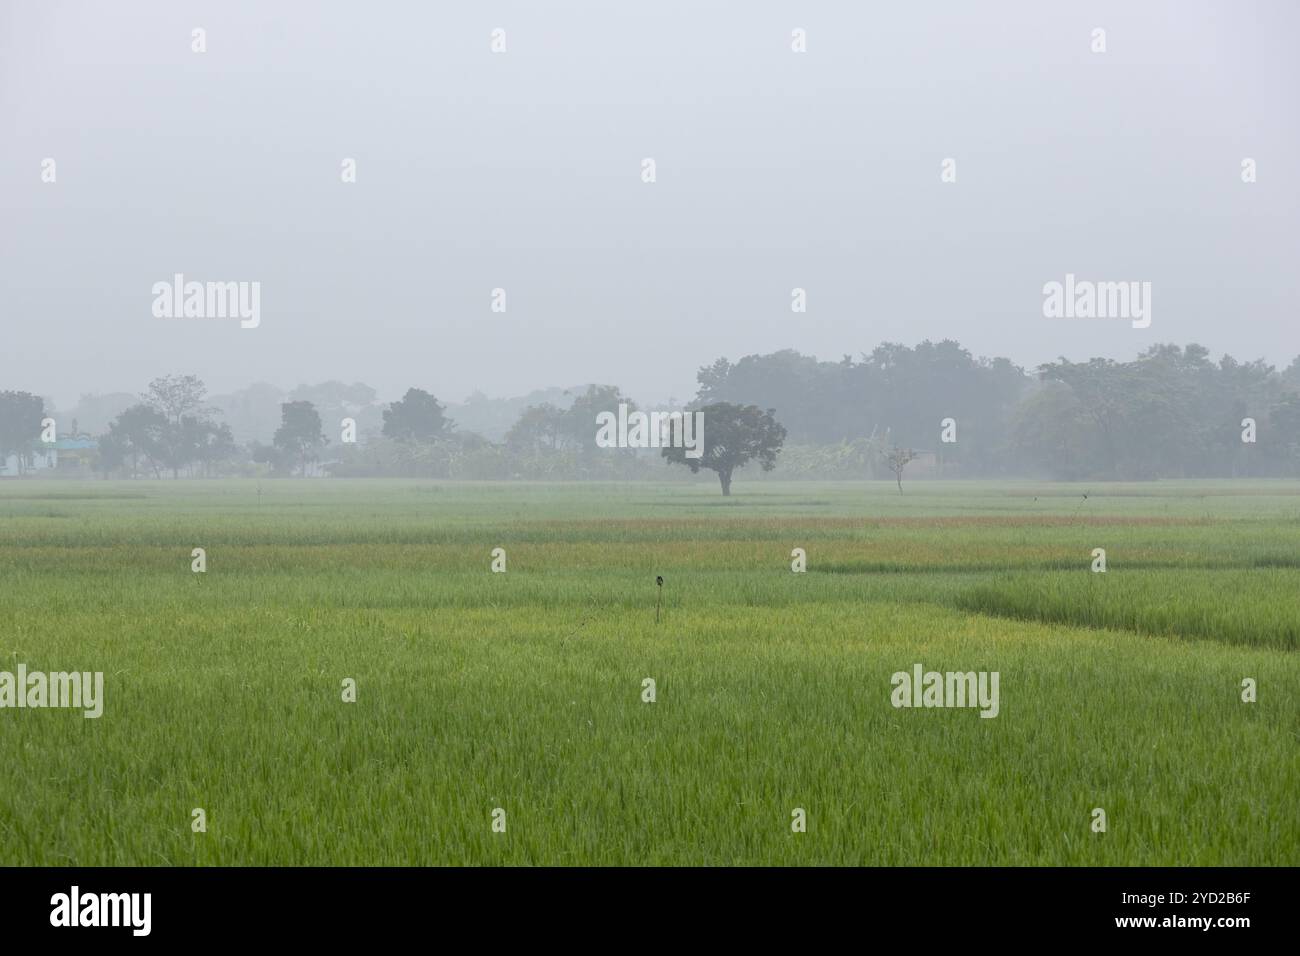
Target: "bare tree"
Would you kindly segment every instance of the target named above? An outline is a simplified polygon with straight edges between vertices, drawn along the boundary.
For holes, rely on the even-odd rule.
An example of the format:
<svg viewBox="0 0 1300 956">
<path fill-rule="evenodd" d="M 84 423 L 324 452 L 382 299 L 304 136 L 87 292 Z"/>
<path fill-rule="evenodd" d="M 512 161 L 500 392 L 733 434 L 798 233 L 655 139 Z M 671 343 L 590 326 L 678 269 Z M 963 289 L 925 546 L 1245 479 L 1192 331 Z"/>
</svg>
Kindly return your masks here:
<svg viewBox="0 0 1300 956">
<path fill-rule="evenodd" d="M 881 454 L 885 457 L 888 466 L 895 476 L 900 494 L 902 494 L 901 476 L 907 464 L 918 457 L 917 453 L 912 449 L 892 446 L 886 450 L 882 450 Z"/>
<path fill-rule="evenodd" d="M 168 418 L 172 425 L 179 425 L 183 417 L 188 414 L 212 411 L 204 407 L 207 389 L 203 382 L 195 375 L 175 376 L 169 375 L 153 379 L 149 384 L 148 390 L 141 398 Z"/>
</svg>

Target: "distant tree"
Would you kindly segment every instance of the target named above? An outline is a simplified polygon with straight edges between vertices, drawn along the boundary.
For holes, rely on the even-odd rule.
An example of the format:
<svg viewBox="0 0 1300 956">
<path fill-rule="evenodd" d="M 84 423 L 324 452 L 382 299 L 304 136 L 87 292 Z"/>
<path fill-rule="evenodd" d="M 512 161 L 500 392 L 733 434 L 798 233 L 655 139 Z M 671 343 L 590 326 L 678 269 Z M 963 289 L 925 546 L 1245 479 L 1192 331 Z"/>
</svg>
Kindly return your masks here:
<svg viewBox="0 0 1300 956">
<path fill-rule="evenodd" d="M 696 407 L 723 402 L 740 406 L 779 407 L 791 440 L 811 443 L 834 442 L 860 434 L 862 402 L 860 396 L 848 397 L 844 390 L 849 387 L 841 366 L 787 349 L 765 355 L 748 355 L 733 363 L 723 357 L 699 369 L 697 375 L 698 388 L 694 403 Z"/>
<path fill-rule="evenodd" d="M 373 403 L 376 397 L 376 390 L 372 387 L 360 382 L 348 384 L 335 380 L 331 380 L 313 385 L 307 384 L 300 385 L 293 390 L 289 397 L 293 401 L 309 401 L 319 409 L 323 408 L 338 409 L 354 412 Z"/>
<path fill-rule="evenodd" d="M 1078 364 L 1063 359 L 1039 367 L 1043 381 L 1064 384 L 1076 401 L 1057 405 L 1062 413 L 1075 409 L 1082 425 L 1081 443 L 1088 447 L 1088 468 L 1093 476 L 1108 479 L 1137 479 L 1234 474 L 1239 467 L 1255 467 L 1245 455 L 1238 435 L 1239 421 L 1253 410 L 1255 417 L 1263 417 L 1277 388 L 1276 371 L 1262 361 L 1240 363 L 1225 354 L 1217 366 L 1208 359 L 1208 351 L 1199 345 L 1156 344 L 1129 363 L 1097 358 Z M 1079 428 L 1064 420 L 1051 428 Z"/>
<path fill-rule="evenodd" d="M 273 476 L 291 475 L 296 460 L 293 455 L 271 444 L 264 444 L 255 440 L 248 444 L 247 451 L 250 460 L 255 463 L 269 465 Z"/>
<path fill-rule="evenodd" d="M 563 444 L 588 456 L 594 455 L 599 449 L 596 443 L 596 437 L 598 433 L 597 418 L 603 412 L 618 414 L 620 405 L 626 405 L 629 413 L 638 409 L 636 403 L 622 393 L 617 385 L 589 385 L 584 393 L 576 398 L 571 406 L 562 416 L 560 422 L 561 439 Z"/>
<path fill-rule="evenodd" d="M 196 454 L 196 434 L 199 430 L 194 416 L 184 415 L 179 422 L 164 421 L 158 433 L 155 456 L 162 465 L 171 470 L 173 479 L 179 478 L 180 471 L 193 461 Z"/>
<path fill-rule="evenodd" d="M 157 440 L 157 458 L 172 471 L 173 478 L 178 478 L 181 470 L 200 458 L 201 451 L 213 441 L 220 441 L 222 427 L 212 419 L 211 413 L 217 410 L 205 406 L 206 385 L 195 375 L 169 376 L 154 379 L 149 383 L 148 390 L 142 397 L 146 403 L 164 417 L 166 424 Z"/>
<path fill-rule="evenodd" d="M 40 436 L 42 420 L 45 416 L 43 399 L 25 391 L 0 391 L 0 463 L 11 454 L 16 456 L 20 474 L 24 467 L 29 444 Z"/>
<path fill-rule="evenodd" d="M 204 406 L 207 389 L 203 382 L 195 375 L 175 376 L 170 375 L 156 378 L 149 383 L 148 391 L 142 395 L 143 400 L 163 414 L 172 425 L 179 425 L 183 416 L 209 411 Z"/>
<path fill-rule="evenodd" d="M 124 460 L 130 460 L 132 477 L 138 477 L 141 457 L 147 463 L 156 477 L 160 477 L 158 463 L 166 460 L 169 423 L 164 414 L 151 405 L 140 403 L 122 411 L 110 425 L 108 436 L 112 444 L 120 449 Z"/>
<path fill-rule="evenodd" d="M 1047 382 L 1023 399 L 1010 422 L 1011 448 L 1021 461 L 1034 467 L 1030 471 L 1045 470 L 1053 479 L 1076 480 L 1087 475 L 1092 467 L 1092 459 L 1101 457 L 1089 453 L 1095 442 L 1096 433 L 1074 392 L 1068 387 L 1058 382 Z"/>
<path fill-rule="evenodd" d="M 361 382 L 347 384 L 332 380 L 313 385 L 305 384 L 294 388 L 286 398 L 290 401 L 307 401 L 314 405 L 322 419 L 323 426 L 327 432 L 337 438 L 340 434 L 342 418 L 353 418 L 360 432 L 368 435 L 379 430 L 381 423 L 382 408 L 375 403 L 376 395 L 375 389 Z"/>
<path fill-rule="evenodd" d="M 1300 356 L 1296 356 L 1281 374 L 1281 384 L 1289 391 L 1293 391 L 1300 390 Z"/>
<path fill-rule="evenodd" d="M 1281 462 L 1285 473 L 1296 474 L 1300 471 L 1300 393 L 1286 391 L 1270 411 L 1269 420 L 1271 443 L 1276 450 L 1275 455 Z"/>
<path fill-rule="evenodd" d="M 240 390 L 212 397 L 211 401 L 222 409 L 223 420 L 230 425 L 236 440 L 243 442 L 269 442 L 280 423 L 281 414 L 280 405 L 287 400 L 296 400 L 298 396 L 287 396 L 281 388 L 260 381 Z"/>
<path fill-rule="evenodd" d="M 1124 469 L 1126 451 L 1132 442 L 1135 429 L 1132 403 L 1128 399 L 1134 388 L 1133 377 L 1136 373 L 1131 365 L 1102 358 L 1094 358 L 1085 363 L 1072 363 L 1062 357 L 1060 362 L 1040 365 L 1040 375 L 1045 382 L 1058 382 L 1064 384 L 1076 398 L 1076 405 L 1096 435 L 1099 472 L 1102 477 L 1113 479 L 1127 476 Z"/>
<path fill-rule="evenodd" d="M 393 403 L 383 413 L 383 436 L 393 439 L 426 442 L 435 441 L 446 436 L 454 424 L 444 416 L 444 408 L 434 396 L 418 388 L 410 388 L 401 400 Z"/>
<path fill-rule="evenodd" d="M 97 446 L 97 455 L 95 459 L 95 469 L 101 472 L 105 479 L 125 465 L 129 450 L 120 437 L 115 435 L 110 431 L 98 439 Z"/>
<path fill-rule="evenodd" d="M 223 423 L 216 423 L 206 419 L 198 419 L 188 416 L 181 421 L 193 459 L 200 464 L 204 476 L 210 476 L 215 465 L 232 459 L 238 452 L 238 447 L 229 426 Z"/>
<path fill-rule="evenodd" d="M 696 411 L 703 413 L 702 453 L 700 457 L 687 457 L 683 441 L 678 431 L 683 426 L 680 420 L 670 420 L 667 447 L 662 447 L 661 455 L 670 462 L 686 465 L 694 474 L 705 468 L 718 474 L 723 496 L 729 496 L 734 471 L 751 461 L 758 461 L 764 471 L 772 470 L 786 435 L 786 428 L 775 420 L 773 410 L 764 411 L 753 405 L 743 406 L 719 402 L 683 413 L 688 416 Z"/>
<path fill-rule="evenodd" d="M 138 396 L 130 393 L 115 393 L 97 394 L 83 393 L 70 414 L 77 419 L 80 430 L 86 435 L 95 435 L 106 431 L 110 423 L 116 416 L 139 400 Z"/>
<path fill-rule="evenodd" d="M 900 494 L 902 494 L 901 478 L 906 465 L 917 458 L 917 454 L 913 449 L 890 446 L 881 452 L 886 461 L 886 465 L 895 476 Z"/>
<path fill-rule="evenodd" d="M 565 411 L 552 403 L 546 402 L 541 404 L 527 407 L 506 435 L 505 442 L 507 447 L 516 452 L 535 453 L 543 451 L 555 451 L 559 448 L 563 426 Z"/>
<path fill-rule="evenodd" d="M 953 340 L 923 341 L 914 347 L 885 342 L 856 360 L 847 354 L 836 361 L 822 361 L 792 350 L 746 356 L 733 363 L 724 358 L 698 370 L 697 407 L 718 401 L 779 408 L 789 444 L 832 445 L 867 438 L 872 423 L 888 421 L 899 444 L 926 447 L 935 441 L 941 420 L 951 416 L 962 420 L 962 443 L 938 448 L 944 459 L 970 473 L 1002 473 L 1006 467 L 1004 440 L 1006 424 L 1020 396 L 1031 382 L 1023 370 L 1006 359 L 977 358 Z"/>
<path fill-rule="evenodd" d="M 328 442 L 322 431 L 320 417 L 312 403 L 303 401 L 282 403 L 282 422 L 273 439 L 273 445 L 287 456 L 300 463 L 303 476 L 305 476 L 308 462 L 314 460 L 316 451 Z"/>
</svg>

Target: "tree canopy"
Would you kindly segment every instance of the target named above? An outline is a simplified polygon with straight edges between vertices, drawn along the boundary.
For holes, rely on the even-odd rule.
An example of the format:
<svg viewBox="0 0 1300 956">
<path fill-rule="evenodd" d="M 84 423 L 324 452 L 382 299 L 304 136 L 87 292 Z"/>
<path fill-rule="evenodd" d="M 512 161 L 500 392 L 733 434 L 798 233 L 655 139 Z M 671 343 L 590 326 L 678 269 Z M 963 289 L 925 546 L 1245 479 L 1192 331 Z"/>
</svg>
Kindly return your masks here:
<svg viewBox="0 0 1300 956">
<path fill-rule="evenodd" d="M 723 496 L 729 496 L 734 472 L 751 461 L 757 461 L 764 471 L 772 471 L 786 435 L 786 428 L 775 420 L 772 409 L 762 410 L 755 406 L 742 406 L 724 402 L 717 402 L 687 411 L 687 416 L 698 412 L 702 417 L 702 447 L 699 457 L 689 456 L 681 418 L 669 420 L 669 444 L 661 449 L 661 456 L 671 463 L 685 464 L 694 474 L 705 468 L 718 474 Z"/>
<path fill-rule="evenodd" d="M 23 469 L 29 445 L 40 436 L 44 411 L 44 402 L 40 397 L 24 391 L 2 391 L 0 395 L 0 462 L 12 455 L 18 459 L 19 471 Z"/>
<path fill-rule="evenodd" d="M 418 388 L 409 388 L 402 399 L 393 403 L 383 413 L 383 435 L 391 439 L 427 442 L 435 441 L 446 436 L 454 424 L 444 416 L 445 409 L 432 394 Z"/>
</svg>

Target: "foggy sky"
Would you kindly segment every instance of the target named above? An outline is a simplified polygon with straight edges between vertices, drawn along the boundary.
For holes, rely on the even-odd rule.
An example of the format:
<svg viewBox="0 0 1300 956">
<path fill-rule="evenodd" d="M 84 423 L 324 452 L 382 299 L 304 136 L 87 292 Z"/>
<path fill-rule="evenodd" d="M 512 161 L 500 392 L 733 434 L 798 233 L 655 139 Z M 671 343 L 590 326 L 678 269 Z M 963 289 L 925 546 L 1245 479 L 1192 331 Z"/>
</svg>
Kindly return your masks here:
<svg viewBox="0 0 1300 956">
<path fill-rule="evenodd" d="M 644 402 L 692 395 L 699 364 L 790 347 L 831 360 L 891 341 L 955 338 L 978 355 L 1005 355 L 1026 366 L 1064 356 L 1129 358 L 1153 342 L 1201 342 L 1214 352 L 1286 364 L 1299 352 L 1297 270 L 1300 6 L 1290 2 L 1138 3 L 502 3 L 0 2 L 0 388 L 26 388 L 70 407 L 82 392 L 139 391 L 157 374 L 197 372 L 215 393 L 267 382 L 367 381 L 389 400 L 414 384 L 454 402 L 475 389 L 501 396 L 590 381 L 614 383 Z M 1070 272 L 1086 279 L 1151 281 L 1153 325 L 1042 317 L 1042 285 Z M 155 319 L 151 286 L 180 272 L 188 279 L 261 282 L 261 327 L 241 330 L 238 320 Z M 807 288 L 808 313 L 790 313 L 790 289 Z M 489 312 L 492 288 L 507 289 L 508 313 Z M 1241 183 L 1242 157 L 1258 161 L 1258 183 Z M 793 28 L 807 29 L 808 53 L 790 52 Z M 344 157 L 357 159 L 357 183 L 339 182 Z M 957 183 L 940 183 L 940 162 L 957 159 Z M 505 29 L 508 53 L 490 53 L 490 31 Z M 190 52 L 192 28 L 207 30 L 207 53 Z M 1107 53 L 1090 52 L 1092 28 L 1106 29 Z M 57 183 L 40 182 L 43 158 L 57 160 Z M 658 182 L 641 182 L 642 158 L 656 159 Z"/>
</svg>

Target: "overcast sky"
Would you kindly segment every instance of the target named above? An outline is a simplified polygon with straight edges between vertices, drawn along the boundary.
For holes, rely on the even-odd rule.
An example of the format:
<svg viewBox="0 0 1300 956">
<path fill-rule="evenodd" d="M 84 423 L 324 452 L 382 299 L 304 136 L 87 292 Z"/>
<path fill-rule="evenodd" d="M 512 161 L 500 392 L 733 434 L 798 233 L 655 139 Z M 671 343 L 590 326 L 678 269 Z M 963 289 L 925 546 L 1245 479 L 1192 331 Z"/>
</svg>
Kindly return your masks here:
<svg viewBox="0 0 1300 956">
<path fill-rule="evenodd" d="M 417 384 L 448 400 L 595 381 L 617 384 L 644 402 L 692 395 L 699 364 L 789 347 L 830 359 L 890 342 L 953 337 L 979 355 L 1005 355 L 1028 367 L 1061 355 L 1127 358 L 1153 342 L 1190 342 L 1284 365 L 1299 352 L 1300 5 L 1292 2 L 995 3 L 517 2 L 0 2 L 0 388 L 27 388 L 69 407 L 82 392 L 139 391 L 157 374 L 195 371 L 218 393 L 263 380 L 286 387 L 333 378 L 371 383 L 388 399 Z M 1071 272 L 1084 279 L 1152 282 L 1152 322 L 1044 318 L 1042 286 Z M 189 280 L 261 282 L 261 326 L 244 330 L 236 319 L 156 319 L 151 286 L 180 272 Z M 808 312 L 791 313 L 793 287 L 807 289 Z M 507 313 L 490 311 L 492 288 L 507 289 Z M 957 183 L 940 182 L 941 162 L 956 159 Z M 807 53 L 791 52 L 793 29 L 807 30 Z M 1244 157 L 1256 160 L 1258 182 L 1241 182 Z M 1106 53 L 1091 52 L 1093 28 L 1106 29 Z M 357 182 L 341 182 L 341 163 L 356 158 Z M 504 29 L 507 53 L 490 52 L 493 29 Z M 206 53 L 192 52 L 192 29 L 206 30 Z M 656 160 L 657 182 L 641 181 L 645 157 Z M 43 159 L 55 159 L 56 182 L 41 182 Z"/>
</svg>

